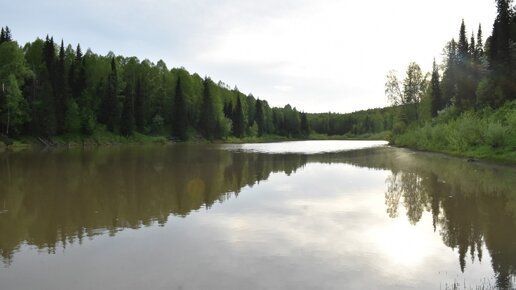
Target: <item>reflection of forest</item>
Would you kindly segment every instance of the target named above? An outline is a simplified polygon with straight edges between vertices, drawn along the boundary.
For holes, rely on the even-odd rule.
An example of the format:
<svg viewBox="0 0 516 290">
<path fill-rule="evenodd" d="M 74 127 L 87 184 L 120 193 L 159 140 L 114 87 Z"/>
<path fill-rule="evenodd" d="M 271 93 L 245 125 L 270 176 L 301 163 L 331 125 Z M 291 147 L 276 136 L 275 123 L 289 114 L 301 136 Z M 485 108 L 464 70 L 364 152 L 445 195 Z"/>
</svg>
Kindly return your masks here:
<svg viewBox="0 0 516 290">
<path fill-rule="evenodd" d="M 460 159 L 441 157 L 431 154 L 421 154 L 395 148 L 382 148 L 383 149 L 357 151 L 327 156 L 329 162 L 346 162 L 357 166 L 390 170 L 391 174 L 386 181 L 385 201 L 388 215 L 396 218 L 401 203 L 405 209 L 407 217 L 412 224 L 419 222 L 425 211 L 431 212 L 433 217 L 434 230 L 438 229 L 445 245 L 458 250 L 460 266 L 464 271 L 468 252 L 473 264 L 475 259 L 482 260 L 482 247 L 484 242 L 492 258 L 492 265 L 497 277 L 497 286 L 501 289 L 512 289 L 512 283 L 516 273 L 516 169 L 497 167 L 478 164 L 472 164 Z"/>
<path fill-rule="evenodd" d="M 218 201 L 223 201 L 238 193 L 242 187 L 264 180 L 273 172 L 291 173 L 304 164 L 306 157 L 299 155 L 274 155 L 235 153 L 198 146 L 168 146 L 170 147 L 134 148 L 130 147 L 84 151 L 68 151 L 52 153 L 21 153 L 0 155 L 0 253 L 8 264 L 15 250 L 24 242 L 52 252 L 58 243 L 65 245 L 104 232 L 112 234 L 123 228 L 136 228 L 156 222 L 163 225 L 170 214 L 184 216 L 203 207 L 208 208 Z"/>
<path fill-rule="evenodd" d="M 121 228 L 135 228 L 153 223 L 165 224 L 169 215 L 186 216 L 192 211 L 223 201 L 238 193 L 242 188 L 267 179 L 272 172 L 292 173 L 309 162 L 332 163 L 347 163 L 355 166 L 386 170 L 393 172 L 387 180 L 385 198 L 388 214 L 393 217 L 399 214 L 398 208 L 402 204 L 411 223 L 417 223 L 425 211 L 433 213 L 435 229 L 439 231 L 446 245 L 459 250 L 460 266 L 464 269 L 468 252 L 471 259 L 482 259 L 482 244 L 487 245 L 500 288 L 510 288 L 511 278 L 516 272 L 516 170 L 468 163 L 459 159 L 435 157 L 429 154 L 417 154 L 394 148 L 372 149 L 320 155 L 269 154 L 234 152 L 219 149 L 215 146 L 176 146 L 158 147 L 127 147 L 46 153 L 0 154 L 0 253 L 8 264 L 15 251 L 23 242 L 52 252 L 58 244 L 65 246 L 69 243 L 80 242 L 83 238 L 106 232 L 113 235 Z"/>
</svg>

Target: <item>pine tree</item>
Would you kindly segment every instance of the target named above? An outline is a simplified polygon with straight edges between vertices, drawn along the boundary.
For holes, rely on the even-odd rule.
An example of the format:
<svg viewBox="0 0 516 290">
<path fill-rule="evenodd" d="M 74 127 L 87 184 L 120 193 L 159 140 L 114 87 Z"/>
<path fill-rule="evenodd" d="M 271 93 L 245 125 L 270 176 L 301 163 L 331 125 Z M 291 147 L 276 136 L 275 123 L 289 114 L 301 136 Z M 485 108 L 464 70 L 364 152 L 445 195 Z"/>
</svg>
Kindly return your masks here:
<svg viewBox="0 0 516 290">
<path fill-rule="evenodd" d="M 106 125 L 109 131 L 114 132 L 117 116 L 117 108 L 118 100 L 117 102 L 118 92 L 118 83 L 117 70 L 114 56 L 111 61 L 111 72 L 108 77 L 106 93 L 103 102 L 103 115 L 102 119 Z"/>
<path fill-rule="evenodd" d="M 264 135 L 265 131 L 265 120 L 263 107 L 262 100 L 261 102 L 258 98 L 256 101 L 255 110 L 255 116 L 256 122 L 258 129 L 258 136 L 260 136 Z"/>
<path fill-rule="evenodd" d="M 67 107 L 67 88 L 65 74 L 65 55 L 64 44 L 63 40 L 62 40 L 59 52 L 56 69 L 56 86 L 55 90 L 56 100 L 56 115 L 57 129 L 57 133 L 60 134 L 64 133 L 66 128 L 65 120 Z"/>
<path fill-rule="evenodd" d="M 233 112 L 233 108 L 232 101 L 230 100 L 224 104 L 224 108 L 223 109 L 225 117 L 231 120 L 233 119 L 232 112 Z"/>
<path fill-rule="evenodd" d="M 473 31 L 471 34 L 469 46 L 469 54 L 474 62 L 476 62 L 478 58 L 476 47 L 475 37 Z"/>
<path fill-rule="evenodd" d="M 442 100 L 439 77 L 440 79 L 438 68 L 434 58 L 433 67 L 431 78 L 431 109 L 432 115 L 433 117 L 437 116 L 438 111 L 444 108 L 444 104 Z"/>
<path fill-rule="evenodd" d="M 5 41 L 12 41 L 12 35 L 10 30 L 8 26 L 6 26 L 4 32 Z"/>
<path fill-rule="evenodd" d="M 484 51 L 483 38 L 481 24 L 479 24 L 479 26 L 477 34 L 476 50 L 477 60 L 476 58 L 477 63 L 481 63 L 481 59 L 484 55 Z"/>
<path fill-rule="evenodd" d="M 200 122 L 199 127 L 201 130 L 201 132 L 206 139 L 211 140 L 218 135 L 216 131 L 217 125 L 216 115 L 213 96 L 210 87 L 210 80 L 207 78 L 205 78 L 203 84 L 203 99 L 201 109 L 201 114 L 199 122 Z"/>
<path fill-rule="evenodd" d="M 457 48 L 458 60 L 458 66 L 457 66 L 459 74 L 457 76 L 457 91 L 456 106 L 459 111 L 463 111 L 471 107 L 474 99 L 475 99 L 473 86 L 472 81 L 472 75 L 470 62 L 471 60 L 469 43 L 467 41 L 465 23 L 464 25 L 464 19 L 461 24 L 458 44 Z"/>
<path fill-rule="evenodd" d="M 125 96 L 123 105 L 122 114 L 120 120 L 120 134 L 124 136 L 131 136 L 134 131 L 135 122 L 134 113 L 134 101 L 133 94 L 132 90 L 128 84 L 125 90 Z"/>
<path fill-rule="evenodd" d="M 184 141 L 188 139 L 187 133 L 188 127 L 187 113 L 186 102 L 186 98 L 183 89 L 181 79 L 182 78 L 178 77 L 175 94 L 174 101 L 172 124 L 172 135 L 176 138 Z"/>
<path fill-rule="evenodd" d="M 301 112 L 301 133 L 303 137 L 308 137 L 310 133 L 310 128 L 309 123 L 307 118 L 307 114 L 303 112 L 302 114 Z"/>
<path fill-rule="evenodd" d="M 1 27 L 0 34 L 0 44 L 1 44 L 6 41 L 5 32 L 3 27 Z"/>
<path fill-rule="evenodd" d="M 143 133 L 144 132 L 145 122 L 145 100 L 143 92 L 141 77 L 138 77 L 136 84 L 135 94 L 134 107 L 134 114 L 136 130 L 139 132 Z"/>
<path fill-rule="evenodd" d="M 466 34 L 466 29 L 465 25 L 464 20 L 462 20 L 459 37 L 458 47 L 458 55 L 461 62 L 465 62 L 469 56 L 469 47 Z"/>
<path fill-rule="evenodd" d="M 35 99 L 35 107 L 33 108 L 35 115 L 36 134 L 46 136 L 46 137 L 54 135 L 56 132 L 56 116 L 55 93 L 55 48 L 53 40 L 54 39 L 47 36 L 43 45 L 42 52 L 42 57 L 43 65 L 38 73 L 40 84 L 36 89 L 37 99 Z"/>
<path fill-rule="evenodd" d="M 6 26 L 4 30 L 3 26 L 0 31 L 0 44 L 2 44 L 4 42 L 12 41 L 12 36 L 10 31 L 8 27 Z"/>
<path fill-rule="evenodd" d="M 510 17 L 511 13 L 510 2 L 509 0 L 497 0 L 497 9 L 498 13 L 493 26 L 490 47 L 490 63 L 493 70 L 498 74 L 505 74 L 508 72 L 510 59 Z"/>
<path fill-rule="evenodd" d="M 244 115 L 242 106 L 240 98 L 241 97 L 237 95 L 237 101 L 236 105 L 232 114 L 233 116 L 233 135 L 240 138 L 245 136 L 244 135 L 245 129 L 244 119 Z"/>
</svg>

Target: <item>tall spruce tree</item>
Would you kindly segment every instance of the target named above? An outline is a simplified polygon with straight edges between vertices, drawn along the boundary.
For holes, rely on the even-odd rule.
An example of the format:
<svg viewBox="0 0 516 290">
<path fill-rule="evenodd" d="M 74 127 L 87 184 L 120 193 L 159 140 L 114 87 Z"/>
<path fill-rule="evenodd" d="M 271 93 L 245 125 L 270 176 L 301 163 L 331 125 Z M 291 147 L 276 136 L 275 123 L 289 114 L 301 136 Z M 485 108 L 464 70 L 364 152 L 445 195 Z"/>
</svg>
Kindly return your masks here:
<svg viewBox="0 0 516 290">
<path fill-rule="evenodd" d="M 3 26 L 0 31 L 0 44 L 2 44 L 4 42 L 12 41 L 12 36 L 9 28 L 6 25 L 5 30 Z"/>
<path fill-rule="evenodd" d="M 264 135 L 265 131 L 265 119 L 264 112 L 263 103 L 261 100 L 257 99 L 256 101 L 255 110 L 255 116 L 256 122 L 258 129 L 258 136 L 260 136 Z"/>
<path fill-rule="evenodd" d="M 216 128 L 217 130 L 217 122 L 215 109 L 214 98 L 212 94 L 212 90 L 210 88 L 210 80 L 206 77 L 203 82 L 203 98 L 201 108 L 201 113 L 199 121 L 200 123 L 198 127 L 201 129 L 201 133 L 206 139 L 211 140 L 217 135 Z"/>
<path fill-rule="evenodd" d="M 497 0 L 497 16 L 493 25 L 490 47 L 490 63 L 492 68 L 496 74 L 501 75 L 507 74 L 509 70 L 510 56 L 510 42 L 511 0 Z"/>
<path fill-rule="evenodd" d="M 473 62 L 477 62 L 476 61 L 478 57 L 477 55 L 476 44 L 474 33 L 472 32 L 471 34 L 469 46 L 469 53 L 470 57 Z"/>
<path fill-rule="evenodd" d="M 124 99 L 121 118 L 120 119 L 120 134 L 124 136 L 129 136 L 133 134 L 135 125 L 134 110 L 134 102 L 133 91 L 129 84 L 128 86 L 127 84 L 124 95 Z"/>
<path fill-rule="evenodd" d="M 66 83 L 65 53 L 63 40 L 62 39 L 56 67 L 56 85 L 55 92 L 56 100 L 55 104 L 57 128 L 57 133 L 60 134 L 64 133 L 66 127 L 65 120 L 67 105 L 67 91 L 68 91 Z"/>
<path fill-rule="evenodd" d="M 477 55 L 476 62 L 479 63 L 480 63 L 484 55 L 484 51 L 483 36 L 481 24 L 479 24 L 477 35 L 476 50 L 476 57 Z"/>
<path fill-rule="evenodd" d="M 39 73 L 41 85 L 38 89 L 35 112 L 37 112 L 37 134 L 47 137 L 56 134 L 56 126 L 55 93 L 55 48 L 53 39 L 47 36 L 44 43 L 42 53 L 43 65 Z"/>
<path fill-rule="evenodd" d="M 432 115 L 433 117 L 437 116 L 438 111 L 443 109 L 444 107 L 444 103 L 442 99 L 440 84 L 438 67 L 435 60 L 434 58 L 433 67 L 431 78 L 431 107 Z"/>
<path fill-rule="evenodd" d="M 134 106 L 134 110 L 135 126 L 137 131 L 141 133 L 145 132 L 144 131 L 145 123 L 145 98 L 144 96 L 141 77 L 138 77 L 136 83 L 135 93 Z"/>
<path fill-rule="evenodd" d="M 180 140 L 186 141 L 188 138 L 187 132 L 188 128 L 187 110 L 186 103 L 186 98 L 181 80 L 181 77 L 178 77 L 176 87 L 174 102 L 172 121 L 172 135 L 176 138 Z"/>
<path fill-rule="evenodd" d="M 118 82 L 116 62 L 114 57 L 112 57 L 111 62 L 111 71 L 108 77 L 106 93 L 103 102 L 103 117 L 102 119 L 106 125 L 109 131 L 114 132 L 117 118 L 118 94 Z"/>
<path fill-rule="evenodd" d="M 8 26 L 6 26 L 5 29 L 5 41 L 12 41 L 12 35 L 10 30 Z"/>
<path fill-rule="evenodd" d="M 459 41 L 457 47 L 458 63 L 457 88 L 456 106 L 459 111 L 463 111 L 471 107 L 475 99 L 474 88 L 474 84 L 472 83 L 471 62 L 470 48 L 467 40 L 466 33 L 466 28 L 463 19 L 462 21 L 459 36 Z"/>
<path fill-rule="evenodd" d="M 237 93 L 237 102 L 232 114 L 233 118 L 232 120 L 233 122 L 233 135 L 236 137 L 240 137 L 238 138 L 244 137 L 245 132 L 244 115 L 244 114 L 241 101 L 239 96 Z"/>
<path fill-rule="evenodd" d="M 310 128 L 307 116 L 307 114 L 303 112 L 302 114 L 301 112 L 301 135 L 304 137 L 308 137 L 310 133 Z"/>
<path fill-rule="evenodd" d="M 445 48 L 446 61 L 442 79 L 441 84 L 443 102 L 446 106 L 451 105 L 455 102 L 457 91 L 458 66 L 457 47 L 456 43 L 454 39 L 452 39 Z"/>
</svg>

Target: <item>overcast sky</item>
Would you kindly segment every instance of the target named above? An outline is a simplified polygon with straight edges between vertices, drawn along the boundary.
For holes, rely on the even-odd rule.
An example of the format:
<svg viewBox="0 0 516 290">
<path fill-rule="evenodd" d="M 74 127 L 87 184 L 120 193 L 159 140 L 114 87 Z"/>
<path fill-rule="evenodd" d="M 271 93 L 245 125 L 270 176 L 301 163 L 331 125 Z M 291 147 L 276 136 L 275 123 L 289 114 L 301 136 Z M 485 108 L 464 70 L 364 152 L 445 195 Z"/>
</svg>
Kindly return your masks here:
<svg viewBox="0 0 516 290">
<path fill-rule="evenodd" d="M 385 76 L 390 69 L 395 69 L 402 74 L 410 61 L 415 61 L 429 71 L 434 57 L 439 58 L 446 42 L 453 37 L 457 38 L 461 20 L 465 19 L 468 35 L 482 23 L 485 38 L 490 34 L 496 11 L 494 0 L 381 0 L 359 1 L 335 0 L 79 0 L 0 0 L 0 26 L 9 25 L 15 39 L 21 44 L 49 34 L 57 41 L 64 39 L 65 43 L 78 44 L 104 55 L 110 51 L 125 56 L 136 56 L 142 60 L 146 58 L 154 62 L 163 59 L 169 68 L 182 66 L 190 71 L 209 76 L 216 81 L 221 80 L 232 87 L 236 85 L 243 93 L 251 93 L 275 106 L 283 106 L 288 103 L 303 111 L 314 112 L 345 112 L 385 106 L 384 88 Z"/>
</svg>

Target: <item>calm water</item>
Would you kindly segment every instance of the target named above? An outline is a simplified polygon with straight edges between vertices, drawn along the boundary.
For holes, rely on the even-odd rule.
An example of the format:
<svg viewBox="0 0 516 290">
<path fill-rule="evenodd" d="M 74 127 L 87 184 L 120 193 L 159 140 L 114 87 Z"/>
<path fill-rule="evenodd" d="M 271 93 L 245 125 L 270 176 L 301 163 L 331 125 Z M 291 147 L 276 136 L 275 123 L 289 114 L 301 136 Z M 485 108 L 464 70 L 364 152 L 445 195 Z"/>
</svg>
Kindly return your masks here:
<svg viewBox="0 0 516 290">
<path fill-rule="evenodd" d="M 487 289 L 492 288 L 513 289 L 516 285 L 516 168 L 469 163 L 463 160 L 387 147 L 383 143 L 348 141 L 320 141 L 238 145 L 184 145 L 104 148 L 50 152 L 0 153 L 0 275 L 0 290 L 35 289 L 452 289 Z"/>
</svg>

